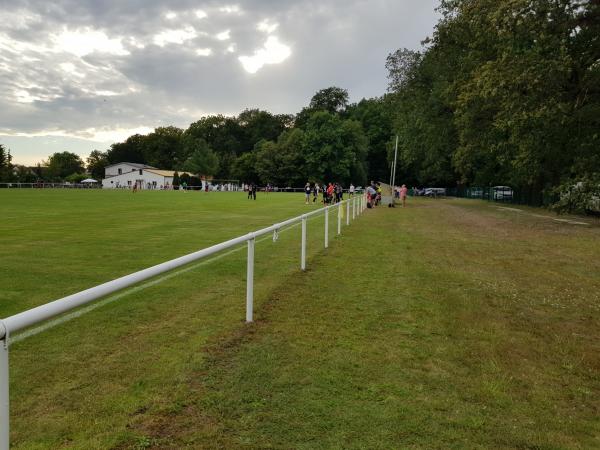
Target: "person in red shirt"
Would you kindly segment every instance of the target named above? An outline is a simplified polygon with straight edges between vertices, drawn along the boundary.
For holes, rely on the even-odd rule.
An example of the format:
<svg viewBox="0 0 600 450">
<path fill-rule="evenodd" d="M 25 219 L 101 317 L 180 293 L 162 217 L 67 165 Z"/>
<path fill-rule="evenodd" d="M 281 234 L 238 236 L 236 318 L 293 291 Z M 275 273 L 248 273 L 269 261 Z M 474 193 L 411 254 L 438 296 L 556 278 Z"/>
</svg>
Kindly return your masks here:
<svg viewBox="0 0 600 450">
<path fill-rule="evenodd" d="M 331 182 L 328 184 L 327 191 L 327 195 L 328 203 L 332 203 L 333 195 L 334 191 L 334 187 Z"/>
</svg>

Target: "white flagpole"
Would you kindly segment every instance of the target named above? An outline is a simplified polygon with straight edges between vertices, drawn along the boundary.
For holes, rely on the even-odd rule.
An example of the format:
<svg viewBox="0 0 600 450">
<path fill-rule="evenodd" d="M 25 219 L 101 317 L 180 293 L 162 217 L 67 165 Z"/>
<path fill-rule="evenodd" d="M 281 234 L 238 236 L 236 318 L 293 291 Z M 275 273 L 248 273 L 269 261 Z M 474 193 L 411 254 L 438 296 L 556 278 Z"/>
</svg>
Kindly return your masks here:
<svg viewBox="0 0 600 450">
<path fill-rule="evenodd" d="M 396 168 L 397 160 L 398 140 L 398 134 L 396 137 L 394 159 L 392 167 L 393 167 L 392 172 L 392 180 L 391 185 L 392 193 L 392 203 L 394 203 L 394 194 L 395 180 Z"/>
</svg>

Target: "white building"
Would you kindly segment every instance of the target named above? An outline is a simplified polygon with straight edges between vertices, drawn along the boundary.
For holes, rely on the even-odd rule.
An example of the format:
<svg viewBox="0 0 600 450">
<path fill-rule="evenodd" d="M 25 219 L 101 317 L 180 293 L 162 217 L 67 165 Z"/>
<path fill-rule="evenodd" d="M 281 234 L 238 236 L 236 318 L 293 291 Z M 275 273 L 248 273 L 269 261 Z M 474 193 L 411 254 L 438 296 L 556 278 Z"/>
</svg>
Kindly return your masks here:
<svg viewBox="0 0 600 450">
<path fill-rule="evenodd" d="M 161 170 L 144 164 L 132 163 L 119 163 L 105 167 L 105 177 L 102 181 L 102 187 L 106 189 L 117 188 L 132 188 L 135 186 L 139 189 L 151 189 L 149 190 L 171 189 L 173 184 L 173 179 L 175 171 L 167 170 Z M 186 173 L 191 176 L 189 172 L 181 172 L 180 175 Z M 204 188 L 205 181 L 202 181 Z"/>
</svg>

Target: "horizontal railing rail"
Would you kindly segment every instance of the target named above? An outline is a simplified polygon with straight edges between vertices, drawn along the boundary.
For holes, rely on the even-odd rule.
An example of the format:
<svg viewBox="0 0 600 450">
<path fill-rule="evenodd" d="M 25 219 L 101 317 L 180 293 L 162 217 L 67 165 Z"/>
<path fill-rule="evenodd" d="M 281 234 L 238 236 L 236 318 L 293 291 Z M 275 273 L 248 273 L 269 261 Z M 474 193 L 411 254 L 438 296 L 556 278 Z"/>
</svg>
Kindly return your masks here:
<svg viewBox="0 0 600 450">
<path fill-rule="evenodd" d="M 214 245 L 209 247 L 136 272 L 11 316 L 0 320 L 0 450 L 9 450 L 9 363 L 8 354 L 11 334 L 54 317 L 148 279 L 219 252 L 244 243 L 248 245 L 246 285 L 246 322 L 253 322 L 254 246 L 256 238 L 272 233 L 276 233 L 289 226 L 302 222 L 301 259 L 301 270 L 306 270 L 306 239 L 308 218 L 321 214 L 325 214 L 325 226 L 324 247 L 328 248 L 329 234 L 329 211 L 337 208 L 337 235 L 341 234 L 342 216 L 345 208 L 346 225 L 350 225 L 350 218 L 354 219 L 366 209 L 366 198 L 362 194 L 334 204 L 330 205 L 267 227 Z"/>
</svg>

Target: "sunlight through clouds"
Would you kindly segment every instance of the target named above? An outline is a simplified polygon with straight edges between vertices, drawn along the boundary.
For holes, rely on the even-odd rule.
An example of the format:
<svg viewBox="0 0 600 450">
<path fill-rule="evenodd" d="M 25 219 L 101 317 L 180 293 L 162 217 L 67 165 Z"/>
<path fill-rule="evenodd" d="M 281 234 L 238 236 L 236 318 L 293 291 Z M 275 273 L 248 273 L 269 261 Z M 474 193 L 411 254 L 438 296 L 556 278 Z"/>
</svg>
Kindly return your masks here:
<svg viewBox="0 0 600 450">
<path fill-rule="evenodd" d="M 230 30 L 226 30 L 222 32 L 217 34 L 216 37 L 218 40 L 222 40 L 221 41 L 230 39 Z"/>
<path fill-rule="evenodd" d="M 64 30 L 61 34 L 54 36 L 54 40 L 58 49 L 68 52 L 80 57 L 85 56 L 94 52 L 99 52 L 122 56 L 130 54 L 123 47 L 120 39 L 111 39 L 103 32 L 93 30 L 89 28 L 82 29 L 84 30 L 70 31 Z"/>
<path fill-rule="evenodd" d="M 255 73 L 259 70 L 266 64 L 278 64 L 284 61 L 291 55 L 291 51 L 290 47 L 279 42 L 278 38 L 274 36 L 270 36 L 267 40 L 262 48 L 256 51 L 253 56 L 241 56 L 238 58 L 245 70 L 250 73 Z"/>
<path fill-rule="evenodd" d="M 184 29 L 174 30 L 170 30 L 164 31 L 154 36 L 153 42 L 158 46 L 163 47 L 167 44 L 182 44 L 186 41 L 194 38 L 198 35 L 196 31 L 193 27 L 189 26 Z"/>
<path fill-rule="evenodd" d="M 237 5 L 230 5 L 222 7 L 219 10 L 222 12 L 230 14 L 233 13 L 240 13 L 241 11 L 239 6 Z"/>
<path fill-rule="evenodd" d="M 268 19 L 265 19 L 257 25 L 257 29 L 268 34 L 270 34 L 276 30 L 280 24 L 276 23 L 270 23 Z"/>
</svg>

